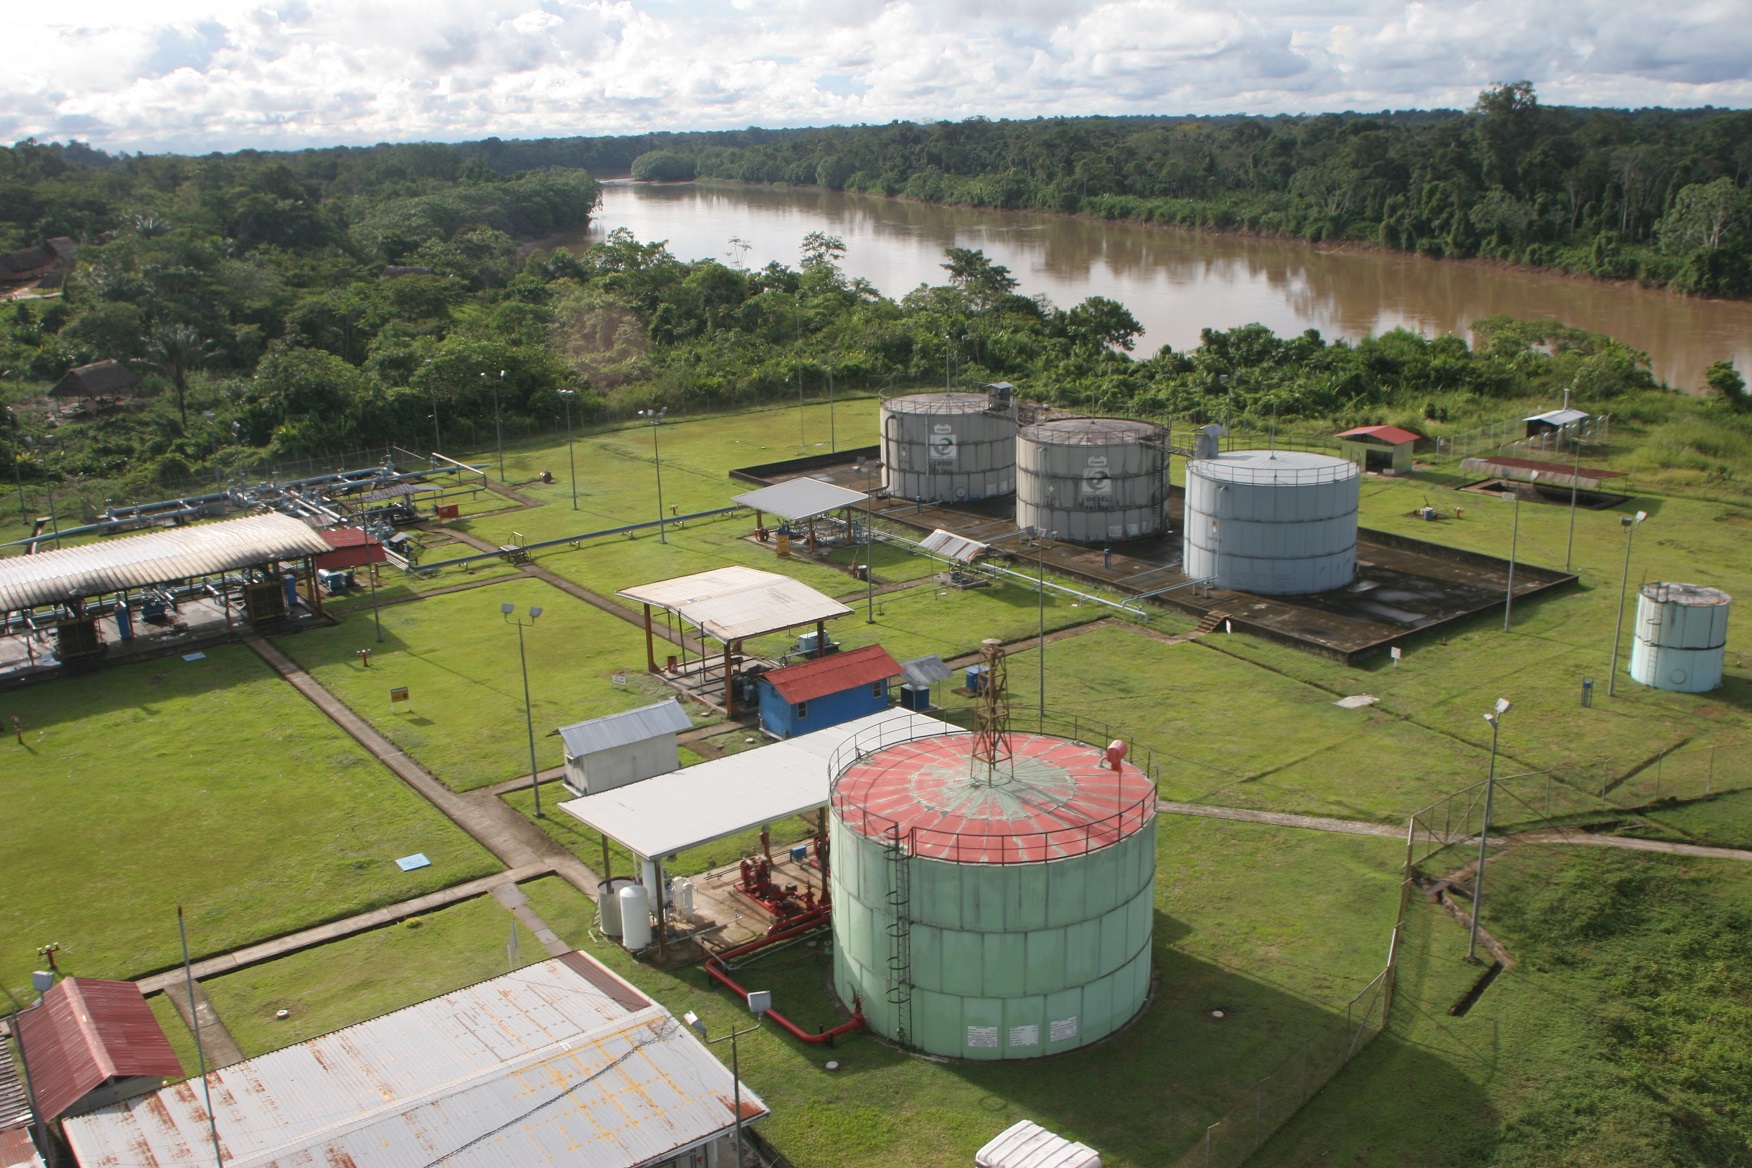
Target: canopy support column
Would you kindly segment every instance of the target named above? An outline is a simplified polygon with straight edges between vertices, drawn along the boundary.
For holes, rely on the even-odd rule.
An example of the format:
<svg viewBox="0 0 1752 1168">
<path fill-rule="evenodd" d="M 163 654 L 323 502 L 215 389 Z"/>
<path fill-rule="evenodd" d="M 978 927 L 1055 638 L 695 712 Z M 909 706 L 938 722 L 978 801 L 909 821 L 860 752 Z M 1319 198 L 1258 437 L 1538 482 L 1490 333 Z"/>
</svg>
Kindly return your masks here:
<svg viewBox="0 0 1752 1168">
<path fill-rule="evenodd" d="M 725 712 L 727 720 L 735 717 L 735 696 L 734 692 L 732 659 L 734 642 L 726 641 L 724 645 L 724 664 Z"/>
<path fill-rule="evenodd" d="M 658 672 L 654 654 L 654 638 L 650 603 L 644 604 L 644 624 L 648 663 L 648 672 L 654 673 Z"/>
</svg>

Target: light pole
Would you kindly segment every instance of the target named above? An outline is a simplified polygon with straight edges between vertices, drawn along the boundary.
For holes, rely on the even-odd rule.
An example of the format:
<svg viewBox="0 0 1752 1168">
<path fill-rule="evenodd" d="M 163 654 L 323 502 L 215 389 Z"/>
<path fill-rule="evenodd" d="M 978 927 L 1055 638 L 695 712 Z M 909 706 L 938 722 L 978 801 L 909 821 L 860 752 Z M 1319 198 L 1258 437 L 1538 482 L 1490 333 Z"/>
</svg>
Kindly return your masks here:
<svg viewBox="0 0 1752 1168">
<path fill-rule="evenodd" d="M 659 512 L 658 520 L 660 543 L 666 543 L 665 514 L 662 490 L 660 452 L 658 427 L 669 409 L 665 408 L 659 410 L 654 408 L 638 411 L 639 416 L 647 419 L 652 429 L 654 461 Z"/>
<path fill-rule="evenodd" d="M 1514 493 L 1514 515 L 1505 601 L 1504 632 L 1509 631 L 1512 612 L 1512 606 L 1515 564 L 1518 546 L 1518 526 L 1521 495 L 1517 489 Z M 1539 474 L 1535 471 L 1531 473 L 1530 479 L 1536 492 Z"/>
<path fill-rule="evenodd" d="M 558 392 L 565 406 L 567 433 L 568 454 L 573 510 L 578 510 L 576 474 L 571 415 L 571 406 L 577 395 L 575 390 L 563 389 Z"/>
<path fill-rule="evenodd" d="M 1572 484 L 1568 536 L 1566 551 L 1565 571 L 1570 571 L 1572 566 L 1573 550 L 1577 504 L 1577 492 L 1579 473 L 1579 462 L 1581 455 L 1581 442 L 1579 436 L 1574 438 L 1575 454 L 1572 467 Z"/>
<path fill-rule="evenodd" d="M 1608 696 L 1615 696 L 1616 673 L 1622 626 L 1626 600 L 1631 552 L 1635 528 L 1648 517 L 1645 511 L 1637 511 L 1633 517 L 1623 516 L 1619 520 L 1626 533 L 1626 545 L 1620 598 L 1615 623 L 1612 658 L 1609 673 Z"/>
<path fill-rule="evenodd" d="M 771 1006 L 771 991 L 749 991 L 745 1002 L 756 1018 L 755 1024 L 716 1039 L 709 1038 L 707 1024 L 693 1011 L 686 1013 L 683 1018 L 686 1025 L 697 1034 L 702 1042 L 712 1046 L 728 1040 L 732 1046 L 733 1107 L 735 1123 L 736 1168 L 741 1168 L 745 1160 L 742 1113 L 740 1103 L 740 1085 L 738 1040 L 741 1036 L 761 1029 L 760 1020 Z"/>
<path fill-rule="evenodd" d="M 22 453 L 17 412 L 11 407 L 7 407 L 6 412 L 12 432 L 12 460 L 14 465 L 15 479 L 18 495 L 19 510 L 21 523 L 28 525 L 25 496 L 22 486 L 21 469 Z"/>
<path fill-rule="evenodd" d="M 516 607 L 512 602 L 502 602 L 501 612 L 504 619 L 517 627 L 520 661 L 524 693 L 532 783 L 535 803 L 535 817 L 544 818 L 541 808 L 539 789 L 539 772 L 537 764 L 532 712 L 523 630 L 527 626 L 523 620 L 513 618 Z M 540 606 L 531 606 L 528 610 L 527 627 L 532 627 L 543 611 Z"/>
<path fill-rule="evenodd" d="M 1499 698 L 1495 703 L 1493 711 L 1482 715 L 1492 728 L 1493 734 L 1483 824 L 1481 828 L 1478 861 L 1474 883 L 1468 961 L 1475 960 L 1486 858 L 1486 852 L 1493 808 L 1495 771 L 1500 728 L 1500 719 L 1511 707 L 1510 700 Z"/>
<path fill-rule="evenodd" d="M 1040 530 L 1034 529 L 1037 551 L 1038 587 L 1039 644 L 1039 715 L 1043 720 L 1044 716 L 1046 690 L 1045 673 L 1045 631 L 1044 608 L 1045 589 L 1044 570 L 1044 552 L 1046 548 L 1046 538 L 1056 538 L 1056 530 L 1044 537 Z"/>
<path fill-rule="evenodd" d="M 860 455 L 857 460 L 858 468 L 865 472 L 866 496 L 866 580 L 867 624 L 874 624 L 873 592 L 873 498 L 871 494 L 867 460 Z"/>
<path fill-rule="evenodd" d="M 505 473 L 501 416 L 499 394 L 499 388 L 506 376 L 507 371 L 501 369 L 498 381 L 492 381 L 484 371 L 480 373 L 481 381 L 490 384 L 494 409 L 496 442 L 499 467 L 502 482 L 508 482 Z"/>
</svg>

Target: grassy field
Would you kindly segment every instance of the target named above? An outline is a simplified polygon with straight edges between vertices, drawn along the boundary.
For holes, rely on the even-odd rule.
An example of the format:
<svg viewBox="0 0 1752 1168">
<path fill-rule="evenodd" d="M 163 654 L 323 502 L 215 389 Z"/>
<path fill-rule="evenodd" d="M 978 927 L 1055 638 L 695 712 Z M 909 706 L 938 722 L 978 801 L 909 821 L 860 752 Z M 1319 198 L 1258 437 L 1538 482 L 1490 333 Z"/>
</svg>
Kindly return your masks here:
<svg viewBox="0 0 1752 1168">
<path fill-rule="evenodd" d="M 1746 925 L 1752 905 L 1752 865 L 1586 849 L 1521 848 L 1493 861 L 1486 896 L 1493 929 L 1519 962 L 1496 979 L 1463 1017 L 1448 1012 L 1480 973 L 1464 962 L 1466 931 L 1436 907 L 1415 898 L 1401 963 L 1394 1031 L 1379 1038 L 1250 1163 L 1265 1168 L 1344 1163 L 1465 1168 L 1475 1165 L 1574 1166 L 1736 1163 L 1748 1140 L 1744 1069 L 1751 1021 L 1747 1007 Z"/>
<path fill-rule="evenodd" d="M 215 648 L 195 663 L 173 657 L 30 686 L 0 695 L 0 717 L 21 719 L 25 743 L 0 737 L 0 851 L 9 866 L 0 912 L 0 979 L 23 994 L 39 945 L 59 940 L 61 968 L 79 975 L 128 978 L 173 965 L 179 958 L 175 908 L 187 905 L 191 949 L 204 955 L 420 894 L 495 871 L 496 861 L 354 743 L 244 646 Z M 404 874 L 393 861 L 414 852 L 426 853 L 433 865 Z"/>
<path fill-rule="evenodd" d="M 545 737 L 554 727 L 659 700 L 647 685 L 615 686 L 611 676 L 620 671 L 642 676 L 646 669 L 643 631 L 539 581 L 520 576 L 513 580 L 383 609 L 384 643 L 376 644 L 370 613 L 355 613 L 341 626 L 311 630 L 277 642 L 322 684 L 453 788 L 468 790 L 528 773 L 528 749 L 516 631 L 500 615 L 501 602 L 514 603 L 522 619 L 531 605 L 544 608 L 536 626 L 524 632 L 539 763 L 544 768 L 563 762 L 558 738 Z M 389 710 L 388 689 L 408 685 L 411 709 Z M 373 648 L 372 666 L 363 667 L 354 656 L 358 648 Z"/>
<path fill-rule="evenodd" d="M 204 981 L 202 985 L 225 1024 L 248 1057 L 333 1031 L 508 971 L 510 929 L 517 927 L 519 965 L 543 959 L 546 954 L 533 934 L 491 896 L 482 896 L 406 921 L 347 937 L 319 947 Z M 291 1012 L 283 1022 L 274 1015 L 281 1008 Z M 588 901 L 567 886 L 573 897 Z"/>
<path fill-rule="evenodd" d="M 883 1162 L 925 1166 L 966 1164 L 978 1146 L 1018 1119 L 1030 1118 L 1099 1147 L 1105 1164 L 1154 1166 L 1183 1151 L 1238 1090 L 1297 1049 L 1302 1037 L 1323 1026 L 1383 964 L 1393 911 L 1398 847 L 1391 841 L 1169 817 L 1160 822 L 1156 935 L 1157 987 L 1148 1011 L 1129 1030 L 1088 1050 L 1042 1062 L 1009 1065 L 944 1063 L 906 1057 L 867 1036 L 842 1037 L 834 1049 L 797 1044 L 774 1029 L 742 1040 L 741 1057 L 746 1079 L 775 1111 L 763 1130 L 795 1163 L 828 1167 Z M 698 968 L 666 974 L 632 962 L 617 948 L 586 942 L 587 918 L 561 923 L 535 903 L 567 941 L 578 941 L 674 1011 L 697 1010 L 716 1030 L 747 1019 L 722 992 L 710 990 Z M 744 968 L 744 984 L 774 990 L 776 1007 L 809 1028 L 839 1021 L 825 994 L 826 950 L 788 950 Z M 1292 884 L 1298 895 L 1283 898 L 1274 892 Z M 822 1066 L 831 1057 L 842 1069 L 830 1074 Z"/>
</svg>

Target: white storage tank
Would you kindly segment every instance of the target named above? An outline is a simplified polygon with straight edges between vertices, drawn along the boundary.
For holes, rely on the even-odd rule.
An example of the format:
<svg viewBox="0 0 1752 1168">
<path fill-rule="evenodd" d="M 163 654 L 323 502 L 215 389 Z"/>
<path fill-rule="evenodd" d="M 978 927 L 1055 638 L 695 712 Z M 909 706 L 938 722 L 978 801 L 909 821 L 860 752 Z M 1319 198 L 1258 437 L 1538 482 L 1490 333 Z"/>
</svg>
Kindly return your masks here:
<svg viewBox="0 0 1752 1168">
<path fill-rule="evenodd" d="M 1716 588 L 1689 584 L 1655 582 L 1640 588 L 1629 671 L 1634 680 L 1657 689 L 1681 692 L 1707 692 L 1721 685 L 1731 596 Z"/>
<path fill-rule="evenodd" d="M 650 946 L 653 935 L 646 889 L 642 885 L 630 884 L 617 890 L 623 946 L 630 951 L 637 951 Z"/>
<path fill-rule="evenodd" d="M 1153 423 L 1117 418 L 1077 418 L 1039 422 L 1020 429 L 1017 442 L 1017 526 L 1057 534 L 1057 538 L 1080 543 L 1105 543 L 1160 535 L 1166 528 L 1168 460 L 1166 432 Z"/>
<path fill-rule="evenodd" d="M 885 399 L 880 408 L 881 443 L 885 490 L 893 497 L 935 502 L 970 502 L 1010 494 L 1015 490 L 1016 422 L 1012 405 L 985 393 L 931 392 Z"/>
<path fill-rule="evenodd" d="M 1208 580 L 1216 587 L 1269 595 L 1308 594 L 1350 585 L 1355 575 L 1360 469 L 1348 460 L 1310 452 L 1257 450 L 1222 453 L 1187 463 L 1183 549 L 1185 574 L 1192 580 Z"/>
</svg>

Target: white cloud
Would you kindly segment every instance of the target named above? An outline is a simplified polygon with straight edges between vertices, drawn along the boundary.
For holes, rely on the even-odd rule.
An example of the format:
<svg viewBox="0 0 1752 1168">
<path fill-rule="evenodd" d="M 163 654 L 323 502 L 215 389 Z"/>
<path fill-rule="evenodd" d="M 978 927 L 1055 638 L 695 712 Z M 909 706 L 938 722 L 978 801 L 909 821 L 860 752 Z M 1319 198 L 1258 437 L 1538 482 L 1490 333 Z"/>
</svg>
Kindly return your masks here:
<svg viewBox="0 0 1752 1168">
<path fill-rule="evenodd" d="M 1588 0 L 1530 6 L 1523 0 L 1237 0 L 509 0 L 83 0 L 65 11 L 8 0 L 9 70 L 0 76 L 0 139 L 80 137 L 114 149 L 196 149 L 633 132 L 649 130 L 1045 114 L 1283 112 L 1468 104 L 1487 83 L 1530 78 L 1547 102 L 1626 105 L 1752 105 L 1752 25 L 1745 0 L 1706 0 L 1685 4 Z"/>
</svg>

